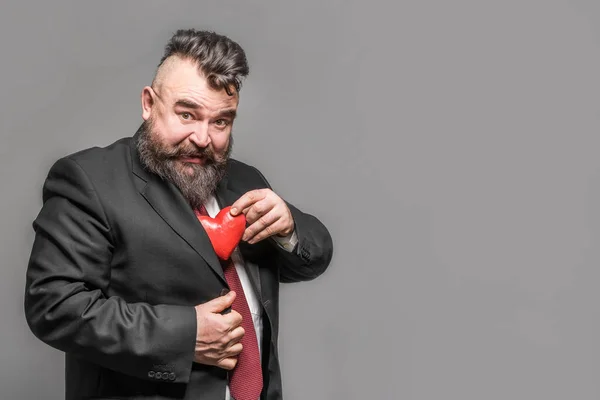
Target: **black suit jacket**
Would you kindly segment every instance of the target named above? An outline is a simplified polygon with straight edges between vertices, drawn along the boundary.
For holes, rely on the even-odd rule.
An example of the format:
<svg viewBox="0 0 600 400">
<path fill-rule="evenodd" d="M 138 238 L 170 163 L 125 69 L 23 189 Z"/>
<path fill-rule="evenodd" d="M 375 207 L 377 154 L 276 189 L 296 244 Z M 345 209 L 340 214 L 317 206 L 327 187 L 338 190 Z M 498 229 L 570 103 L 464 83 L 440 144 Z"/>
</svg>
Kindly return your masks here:
<svg viewBox="0 0 600 400">
<path fill-rule="evenodd" d="M 176 187 L 145 170 L 140 163 L 134 137 L 122 139 L 105 148 L 93 148 L 62 158 L 52 166 L 43 188 L 43 206 L 33 225 L 36 233 L 27 272 L 25 307 L 27 321 L 33 333 L 44 342 L 66 353 L 66 399 L 106 398 L 224 400 L 228 372 L 219 368 L 193 363 L 196 332 L 196 320 L 194 306 L 218 297 L 227 284 L 220 263 L 202 226 Z M 278 327 L 279 283 L 311 280 L 323 273 L 332 258 L 332 239 L 322 223 L 288 203 L 294 219 L 299 242 L 293 252 L 286 252 L 270 239 L 252 245 L 242 242 L 239 246 L 244 258 L 258 265 L 251 277 L 263 307 L 263 364 L 264 388 L 261 399 L 282 399 L 278 349 Z M 247 191 L 270 186 L 262 174 L 253 167 L 231 159 L 226 176 L 219 185 L 216 196 L 221 207 L 230 205 Z"/>
</svg>

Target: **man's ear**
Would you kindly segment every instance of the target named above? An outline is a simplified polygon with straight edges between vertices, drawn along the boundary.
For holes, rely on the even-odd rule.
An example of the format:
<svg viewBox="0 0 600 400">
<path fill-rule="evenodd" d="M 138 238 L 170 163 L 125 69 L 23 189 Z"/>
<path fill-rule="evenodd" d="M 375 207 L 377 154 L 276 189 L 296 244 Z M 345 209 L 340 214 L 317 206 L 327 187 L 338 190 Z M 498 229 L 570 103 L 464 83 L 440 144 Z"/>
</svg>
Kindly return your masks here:
<svg viewBox="0 0 600 400">
<path fill-rule="evenodd" d="M 141 94 L 142 117 L 144 121 L 148 120 L 151 114 L 152 107 L 154 106 L 155 102 L 153 95 L 154 95 L 153 89 L 149 86 L 145 86 L 142 91 Z"/>
</svg>

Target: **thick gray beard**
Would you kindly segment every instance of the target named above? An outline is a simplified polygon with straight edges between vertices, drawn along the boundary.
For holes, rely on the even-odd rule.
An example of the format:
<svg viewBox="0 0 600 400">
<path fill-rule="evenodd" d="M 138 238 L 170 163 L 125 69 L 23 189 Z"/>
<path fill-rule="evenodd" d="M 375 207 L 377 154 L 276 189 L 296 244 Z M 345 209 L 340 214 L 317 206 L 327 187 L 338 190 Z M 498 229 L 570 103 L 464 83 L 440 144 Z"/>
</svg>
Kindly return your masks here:
<svg viewBox="0 0 600 400">
<path fill-rule="evenodd" d="M 178 160 L 181 156 L 192 155 L 180 148 L 169 149 L 164 147 L 158 136 L 154 131 L 151 120 L 147 120 L 140 127 L 138 131 L 139 135 L 137 146 L 141 161 L 144 167 L 164 180 L 172 182 L 180 191 L 184 197 L 194 209 L 199 209 L 210 196 L 214 194 L 219 183 L 226 174 L 227 161 L 231 152 L 233 144 L 233 137 L 230 138 L 228 149 L 222 159 L 217 157 L 208 149 L 194 148 L 195 154 L 203 154 L 208 157 L 206 165 L 186 164 L 186 169 L 191 166 L 193 173 L 185 172 L 181 169 L 182 165 Z"/>
</svg>

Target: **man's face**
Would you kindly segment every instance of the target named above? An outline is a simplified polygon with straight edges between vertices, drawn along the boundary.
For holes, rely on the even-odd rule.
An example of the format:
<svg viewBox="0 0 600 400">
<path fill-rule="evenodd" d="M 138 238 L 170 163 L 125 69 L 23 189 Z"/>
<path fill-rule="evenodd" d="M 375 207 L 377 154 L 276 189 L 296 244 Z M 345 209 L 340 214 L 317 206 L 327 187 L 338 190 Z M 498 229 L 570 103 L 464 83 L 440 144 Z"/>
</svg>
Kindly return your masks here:
<svg viewBox="0 0 600 400">
<path fill-rule="evenodd" d="M 230 96 L 223 90 L 216 90 L 211 88 L 194 63 L 184 60 L 178 60 L 170 65 L 155 88 L 145 87 L 142 93 L 144 128 L 138 144 L 142 161 L 150 170 L 171 181 L 177 186 L 194 207 L 200 206 L 213 191 L 224 173 L 225 164 L 230 154 L 232 143 L 231 131 L 238 104 L 238 95 Z"/>
</svg>

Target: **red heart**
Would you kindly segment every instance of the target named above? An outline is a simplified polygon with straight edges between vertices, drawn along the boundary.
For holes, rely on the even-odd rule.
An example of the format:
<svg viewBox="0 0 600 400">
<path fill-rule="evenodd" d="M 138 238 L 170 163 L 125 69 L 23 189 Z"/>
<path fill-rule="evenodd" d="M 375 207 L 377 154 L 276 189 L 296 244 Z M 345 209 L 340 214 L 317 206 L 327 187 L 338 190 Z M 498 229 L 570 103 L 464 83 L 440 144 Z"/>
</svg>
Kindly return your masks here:
<svg viewBox="0 0 600 400">
<path fill-rule="evenodd" d="M 246 219 L 243 213 L 236 216 L 232 216 L 229 211 L 231 207 L 230 206 L 223 208 L 213 219 L 209 216 L 197 215 L 200 221 L 208 235 L 216 254 L 220 259 L 225 260 L 229 259 L 233 251 L 238 244 L 242 237 L 245 229 Z"/>
</svg>

